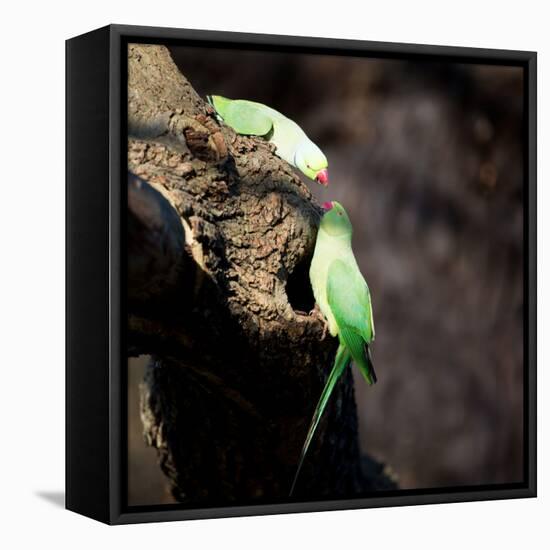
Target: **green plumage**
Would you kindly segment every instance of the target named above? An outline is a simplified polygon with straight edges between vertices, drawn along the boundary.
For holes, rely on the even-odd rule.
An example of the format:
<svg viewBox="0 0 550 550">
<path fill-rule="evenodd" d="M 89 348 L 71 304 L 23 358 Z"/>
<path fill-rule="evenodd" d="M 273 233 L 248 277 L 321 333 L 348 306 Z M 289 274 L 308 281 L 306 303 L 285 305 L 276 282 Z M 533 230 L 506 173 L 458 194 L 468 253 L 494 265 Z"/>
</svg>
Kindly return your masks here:
<svg viewBox="0 0 550 550">
<path fill-rule="evenodd" d="M 327 168 L 327 159 L 317 145 L 311 141 L 299 125 L 276 110 L 260 103 L 240 99 L 234 100 L 216 95 L 211 95 L 206 98 L 222 120 L 239 134 L 259 136 L 275 145 L 277 155 L 300 170 L 309 178 L 326 185 L 328 181 Z"/>
<path fill-rule="evenodd" d="M 209 101 L 226 124 L 232 127 L 237 133 L 247 135 L 265 136 L 269 134 L 273 128 L 274 123 L 276 119 L 264 105 L 246 100 L 232 100 L 219 96 L 208 96 Z"/>
<path fill-rule="evenodd" d="M 374 328 L 372 318 L 372 310 L 369 290 L 355 262 L 346 264 L 343 260 L 335 259 L 330 264 L 327 277 L 327 303 L 336 322 L 340 341 L 349 350 L 354 362 L 369 384 L 373 384 L 376 379 L 368 351 L 368 346 L 374 337 Z"/>
<path fill-rule="evenodd" d="M 326 317 L 331 335 L 339 338 L 339 345 L 334 364 L 314 413 L 303 448 L 290 494 L 293 492 L 306 455 L 317 427 L 336 384 L 350 360 L 357 366 L 369 385 L 377 382 L 369 348 L 375 336 L 370 292 L 356 262 L 351 246 L 352 228 L 351 223 L 344 208 L 338 202 L 332 202 L 321 220 L 310 270 L 310 280 L 316 301 L 322 313 Z"/>
</svg>

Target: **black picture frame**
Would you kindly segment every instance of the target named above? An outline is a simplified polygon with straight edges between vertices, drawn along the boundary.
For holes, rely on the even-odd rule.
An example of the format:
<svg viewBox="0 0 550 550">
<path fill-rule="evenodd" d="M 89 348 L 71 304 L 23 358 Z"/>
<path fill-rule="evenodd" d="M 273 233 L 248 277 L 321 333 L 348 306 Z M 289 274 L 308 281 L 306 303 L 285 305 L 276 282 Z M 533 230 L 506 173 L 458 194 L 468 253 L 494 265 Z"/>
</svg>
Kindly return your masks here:
<svg viewBox="0 0 550 550">
<path fill-rule="evenodd" d="M 115 524 L 394 506 L 531 497 L 536 496 L 536 236 L 537 56 L 535 52 L 405 44 L 116 25 L 110 25 L 66 41 L 66 405 L 66 508 L 109 524 Z M 124 303 L 124 258 L 125 196 L 121 191 L 126 175 L 126 47 L 129 42 L 148 43 L 209 45 L 283 51 L 334 53 L 384 58 L 433 59 L 456 62 L 514 65 L 524 69 L 524 119 L 523 130 L 525 199 L 524 232 L 525 267 L 524 290 L 524 408 L 524 479 L 522 483 L 469 488 L 462 487 L 427 490 L 403 490 L 344 500 L 191 509 L 176 505 L 127 508 L 122 497 L 125 481 L 125 406 Z"/>
</svg>

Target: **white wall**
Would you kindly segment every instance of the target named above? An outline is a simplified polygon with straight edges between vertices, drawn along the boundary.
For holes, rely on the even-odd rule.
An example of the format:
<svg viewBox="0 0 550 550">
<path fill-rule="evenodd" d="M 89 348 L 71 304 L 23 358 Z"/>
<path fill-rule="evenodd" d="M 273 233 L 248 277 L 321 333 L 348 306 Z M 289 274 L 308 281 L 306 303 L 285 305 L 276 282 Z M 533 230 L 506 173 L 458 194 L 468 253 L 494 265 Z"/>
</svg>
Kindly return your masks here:
<svg viewBox="0 0 550 550">
<path fill-rule="evenodd" d="M 548 419 L 548 407 L 542 400 L 547 352 L 542 314 L 548 302 L 548 286 L 541 286 L 549 274 L 545 240 L 550 231 L 545 209 L 550 206 L 546 187 L 549 116 L 543 97 L 548 96 L 549 44 L 544 2 L 463 1 L 450 3 L 439 1 L 376 2 L 371 6 L 358 0 L 339 0 L 331 3 L 286 1 L 271 2 L 228 0 L 196 3 L 134 0 L 55 3 L 51 1 L 4 3 L 2 7 L 1 113 L 2 159 L 2 185 L 0 195 L 1 293 L 3 358 L 0 397 L 2 436 L 0 477 L 1 539 L 11 538 L 5 548 L 48 546 L 90 548 L 162 548 L 163 544 L 192 548 L 271 548 L 304 546 L 392 548 L 406 545 L 410 547 L 448 549 L 499 545 L 502 550 L 521 546 L 541 548 L 548 536 L 548 479 L 542 463 L 549 445 L 540 437 Z M 108 528 L 63 510 L 41 495 L 62 492 L 64 481 L 64 40 L 110 22 L 420 43 L 535 50 L 539 52 L 539 260 L 539 482 L 539 499 L 236 519 Z"/>
</svg>

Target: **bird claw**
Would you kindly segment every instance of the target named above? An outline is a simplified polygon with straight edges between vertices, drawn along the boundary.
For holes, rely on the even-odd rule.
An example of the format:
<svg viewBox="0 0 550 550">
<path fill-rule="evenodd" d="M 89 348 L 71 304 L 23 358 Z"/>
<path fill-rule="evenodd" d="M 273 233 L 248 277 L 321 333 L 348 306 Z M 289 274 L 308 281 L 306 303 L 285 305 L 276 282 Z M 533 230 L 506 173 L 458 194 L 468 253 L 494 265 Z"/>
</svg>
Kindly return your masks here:
<svg viewBox="0 0 550 550">
<path fill-rule="evenodd" d="M 320 317 L 324 318 L 317 304 L 315 302 L 314 308 L 309 311 L 308 315 L 311 316 Z"/>
<path fill-rule="evenodd" d="M 328 322 L 318 307 L 317 303 L 314 308 L 309 312 L 309 316 L 313 317 L 319 320 L 323 325 L 323 330 L 322 335 L 320 340 L 323 341 L 326 337 L 326 336 L 328 329 Z"/>
</svg>

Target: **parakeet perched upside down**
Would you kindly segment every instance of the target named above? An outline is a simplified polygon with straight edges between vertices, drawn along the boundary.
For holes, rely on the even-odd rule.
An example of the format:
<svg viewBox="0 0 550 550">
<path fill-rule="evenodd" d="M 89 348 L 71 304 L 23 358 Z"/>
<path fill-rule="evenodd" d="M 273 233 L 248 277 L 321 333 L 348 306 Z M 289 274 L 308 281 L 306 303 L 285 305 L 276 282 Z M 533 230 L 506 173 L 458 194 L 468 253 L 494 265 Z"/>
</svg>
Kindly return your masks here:
<svg viewBox="0 0 550 550">
<path fill-rule="evenodd" d="M 369 349 L 375 335 L 371 302 L 369 289 L 359 269 L 351 247 L 352 226 L 345 209 L 336 201 L 323 204 L 325 212 L 321 220 L 310 270 L 310 279 L 315 299 L 322 313 L 327 320 L 330 334 L 340 339 L 333 368 L 328 378 L 314 413 L 302 451 L 299 463 L 290 493 L 292 494 L 306 454 L 316 429 L 335 385 L 351 360 L 358 367 L 369 385 L 377 381 Z"/>
<path fill-rule="evenodd" d="M 328 185 L 328 163 L 326 157 L 316 144 L 312 142 L 298 124 L 271 108 L 260 103 L 244 100 L 232 100 L 218 95 L 211 95 L 206 98 L 224 122 L 239 134 L 260 136 L 276 146 L 276 152 L 278 156 L 293 166 L 297 168 L 309 178 L 323 185 Z"/>
</svg>

